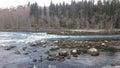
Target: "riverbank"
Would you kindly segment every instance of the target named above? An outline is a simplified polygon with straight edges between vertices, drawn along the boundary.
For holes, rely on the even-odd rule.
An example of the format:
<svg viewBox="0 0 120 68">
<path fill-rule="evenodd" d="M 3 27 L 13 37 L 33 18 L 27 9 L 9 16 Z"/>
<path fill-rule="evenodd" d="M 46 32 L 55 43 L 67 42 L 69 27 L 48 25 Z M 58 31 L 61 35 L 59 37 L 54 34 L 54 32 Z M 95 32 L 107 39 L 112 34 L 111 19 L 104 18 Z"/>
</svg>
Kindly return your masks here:
<svg viewBox="0 0 120 68">
<path fill-rule="evenodd" d="M 47 32 L 49 34 L 57 34 L 70 35 L 77 35 L 86 34 L 84 35 L 88 34 L 86 35 L 91 34 L 120 34 L 120 29 L 0 29 L 1 32 Z"/>
</svg>

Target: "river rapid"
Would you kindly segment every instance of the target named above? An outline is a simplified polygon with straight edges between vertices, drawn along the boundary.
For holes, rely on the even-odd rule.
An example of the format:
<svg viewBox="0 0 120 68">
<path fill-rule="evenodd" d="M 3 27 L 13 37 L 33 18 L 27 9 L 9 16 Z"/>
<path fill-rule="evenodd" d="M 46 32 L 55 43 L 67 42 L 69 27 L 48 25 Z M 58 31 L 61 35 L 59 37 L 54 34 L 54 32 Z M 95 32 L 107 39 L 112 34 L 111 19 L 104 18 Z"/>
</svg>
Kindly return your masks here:
<svg viewBox="0 0 120 68">
<path fill-rule="evenodd" d="M 81 55 L 80 55 L 77 57 L 71 57 L 71 59 L 67 59 L 67 60 L 63 62 L 55 61 L 50 61 L 46 60 L 42 62 L 32 62 L 32 60 L 30 60 L 34 57 L 37 57 L 41 55 L 43 55 L 43 57 L 47 57 L 45 56 L 47 55 L 43 53 L 49 48 L 49 45 L 51 45 L 53 41 L 57 41 L 55 40 L 62 41 L 70 41 L 74 40 L 79 41 L 98 40 L 120 40 L 120 36 L 119 34 L 109 35 L 62 35 L 48 34 L 45 32 L 39 32 L 41 33 L 37 32 L 0 32 L 0 47 L 6 46 L 13 45 L 17 46 L 19 48 L 24 46 L 28 46 L 32 43 L 39 42 L 42 40 L 44 40 L 48 42 L 50 44 L 47 44 L 48 46 L 44 48 L 40 47 L 36 48 L 32 48 L 38 50 L 36 53 L 32 53 L 28 55 L 26 55 L 26 56 L 22 54 L 17 57 L 12 58 L 12 55 L 11 58 L 13 59 L 8 59 L 10 58 L 7 56 L 7 60 L 1 60 L 6 57 L 6 56 L 0 57 L 1 62 L 2 61 L 7 61 L 2 63 L 0 63 L 1 68 L 112 68 L 108 65 L 115 64 L 120 64 L 120 52 L 101 52 L 99 56 L 91 56 L 87 54 Z M 10 63 L 5 63 L 10 60 L 12 62 Z M 0 51 L 0 55 L 4 55 L 1 53 Z M 15 48 L 14 50 L 16 50 Z M 2 49 L 1 51 L 3 51 Z M 12 50 L 11 52 L 13 52 Z M 42 58 L 44 59 L 46 58 Z"/>
</svg>

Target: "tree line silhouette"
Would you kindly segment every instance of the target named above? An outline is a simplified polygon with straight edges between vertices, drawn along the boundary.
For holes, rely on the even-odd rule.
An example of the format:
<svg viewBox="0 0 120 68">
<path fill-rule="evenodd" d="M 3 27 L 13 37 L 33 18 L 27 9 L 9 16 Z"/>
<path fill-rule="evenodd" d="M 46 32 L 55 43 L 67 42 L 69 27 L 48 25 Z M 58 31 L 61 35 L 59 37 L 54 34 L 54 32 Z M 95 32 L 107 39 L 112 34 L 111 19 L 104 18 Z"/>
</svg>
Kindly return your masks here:
<svg viewBox="0 0 120 68">
<path fill-rule="evenodd" d="M 97 3 L 96 0 L 85 0 L 79 1 L 71 0 L 71 3 L 69 4 L 64 2 L 62 3 L 55 4 L 52 2 L 51 1 L 50 6 L 45 6 L 43 7 L 38 5 L 37 2 L 33 3 L 32 4 L 28 3 L 27 7 L 23 6 L 19 6 L 16 8 L 4 9 L 0 9 L 0 29 L 11 29 L 9 28 L 16 29 L 119 29 L 120 27 L 120 0 L 97 0 Z"/>
</svg>

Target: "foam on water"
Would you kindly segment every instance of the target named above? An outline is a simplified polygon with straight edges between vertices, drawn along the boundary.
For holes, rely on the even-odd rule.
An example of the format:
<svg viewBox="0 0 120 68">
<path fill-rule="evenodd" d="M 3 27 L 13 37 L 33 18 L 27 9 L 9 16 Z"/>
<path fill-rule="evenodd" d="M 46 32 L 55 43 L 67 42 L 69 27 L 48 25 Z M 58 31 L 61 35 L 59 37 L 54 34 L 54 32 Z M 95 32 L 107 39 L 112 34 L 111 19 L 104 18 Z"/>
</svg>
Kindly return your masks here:
<svg viewBox="0 0 120 68">
<path fill-rule="evenodd" d="M 15 44 L 13 45 L 18 45 L 22 44 L 22 45 L 34 42 L 42 40 L 46 40 L 50 39 L 50 40 L 54 39 L 57 40 L 55 39 L 60 40 L 58 39 L 65 40 L 83 40 L 98 39 L 120 39 L 120 35 L 75 35 L 77 36 L 73 35 L 56 35 L 48 34 L 44 32 L 44 33 L 29 32 L 0 32 L 0 45 L 10 45 Z"/>
</svg>

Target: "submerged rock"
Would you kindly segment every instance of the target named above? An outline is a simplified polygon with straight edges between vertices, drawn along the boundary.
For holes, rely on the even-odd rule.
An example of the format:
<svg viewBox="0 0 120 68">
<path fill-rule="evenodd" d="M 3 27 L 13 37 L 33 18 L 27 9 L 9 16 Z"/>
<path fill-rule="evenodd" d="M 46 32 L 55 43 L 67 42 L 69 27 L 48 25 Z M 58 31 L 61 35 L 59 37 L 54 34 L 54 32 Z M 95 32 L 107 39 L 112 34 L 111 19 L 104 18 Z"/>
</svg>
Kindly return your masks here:
<svg viewBox="0 0 120 68">
<path fill-rule="evenodd" d="M 46 52 L 45 50 L 45 54 L 49 54 L 50 53 L 48 49 Z"/>
<path fill-rule="evenodd" d="M 62 62 L 65 61 L 65 56 L 58 56 L 58 61 Z"/>
<path fill-rule="evenodd" d="M 59 49 L 59 46 L 54 45 L 50 47 L 50 50 L 53 51 Z"/>
<path fill-rule="evenodd" d="M 78 57 L 78 54 L 74 54 L 76 55 L 73 55 L 73 57 Z"/>
<path fill-rule="evenodd" d="M 17 50 L 13 53 L 17 54 L 20 54 L 20 51 Z"/>
<path fill-rule="evenodd" d="M 37 59 L 35 58 L 32 59 L 33 62 L 37 62 Z"/>
<path fill-rule="evenodd" d="M 82 50 L 77 49 L 73 49 L 72 51 L 71 49 L 71 54 L 74 56 L 80 55 L 81 51 Z"/>
<path fill-rule="evenodd" d="M 88 54 L 90 54 L 92 56 L 98 56 L 99 55 L 99 51 L 95 48 L 91 48 L 87 50 Z"/>
<path fill-rule="evenodd" d="M 47 58 L 47 60 L 52 61 L 56 59 L 56 55 L 49 54 Z"/>
<path fill-rule="evenodd" d="M 67 59 L 71 59 L 71 56 L 67 56 Z"/>
<path fill-rule="evenodd" d="M 55 41 L 52 43 L 57 44 L 59 43 L 59 41 Z"/>
<path fill-rule="evenodd" d="M 67 51 L 60 51 L 59 54 L 59 56 L 64 56 L 65 57 L 69 55 Z"/>
<path fill-rule="evenodd" d="M 41 39 L 41 44 L 46 44 L 47 42 L 48 41 L 42 40 Z"/>
<path fill-rule="evenodd" d="M 25 55 L 26 55 L 30 54 L 27 52 L 22 53 Z"/>
<path fill-rule="evenodd" d="M 37 46 L 39 44 L 35 42 L 33 43 L 31 43 L 30 46 Z"/>
<path fill-rule="evenodd" d="M 100 44 L 103 46 L 105 46 L 105 43 Z"/>
<path fill-rule="evenodd" d="M 43 47 L 43 48 L 47 46 L 45 44 L 41 46 Z"/>
<path fill-rule="evenodd" d="M 108 43 L 108 40 L 103 41 L 106 43 Z"/>
<path fill-rule="evenodd" d="M 23 49 L 21 50 L 25 51 L 27 48 L 27 46 L 25 46 L 21 48 Z"/>
<path fill-rule="evenodd" d="M 17 47 L 15 46 L 4 46 L 4 50 L 12 50 L 10 49 Z"/>
</svg>

